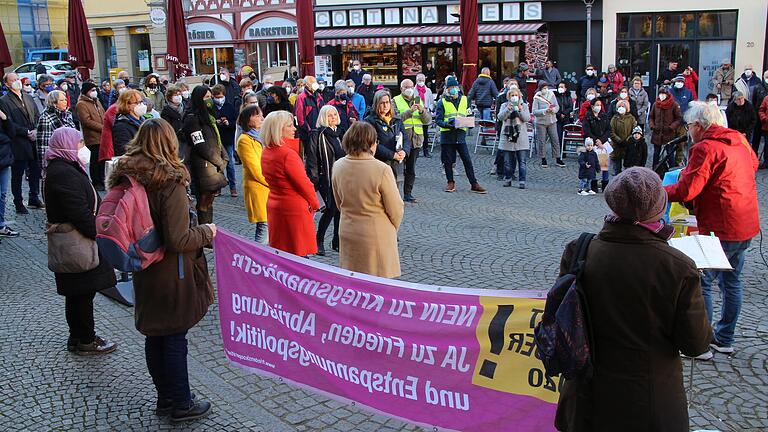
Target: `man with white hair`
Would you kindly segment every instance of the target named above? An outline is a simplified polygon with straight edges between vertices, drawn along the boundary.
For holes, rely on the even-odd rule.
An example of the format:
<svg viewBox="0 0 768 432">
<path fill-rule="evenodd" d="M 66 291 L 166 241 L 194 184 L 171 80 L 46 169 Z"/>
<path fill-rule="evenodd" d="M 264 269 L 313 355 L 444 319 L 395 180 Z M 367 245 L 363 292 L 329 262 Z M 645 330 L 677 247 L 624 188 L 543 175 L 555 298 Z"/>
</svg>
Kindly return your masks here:
<svg viewBox="0 0 768 432">
<path fill-rule="evenodd" d="M 717 236 L 733 269 L 729 271 L 704 270 L 701 281 L 707 312 L 711 322 L 713 318 L 713 305 L 712 284 L 717 281 L 723 302 L 719 321 L 714 325 L 714 337 L 710 346 L 717 352 L 729 354 L 733 353 L 734 333 L 742 304 L 742 285 L 740 279 L 744 264 L 746 251 L 751 241 L 760 231 L 758 201 L 755 174 L 758 167 L 758 161 L 745 136 L 734 130 L 720 126 L 720 113 L 717 107 L 705 102 L 692 102 L 685 116 L 686 127 L 693 144 L 690 150 L 688 165 L 681 171 L 678 183 L 666 187 L 669 202 L 692 203 L 700 234 Z M 700 359 L 712 358 L 712 353 L 704 353 Z"/>
<path fill-rule="evenodd" d="M 487 120 L 491 120 L 491 107 L 499 93 L 496 85 L 490 75 L 490 70 L 488 67 L 484 67 L 478 77 L 474 82 L 467 95 L 471 105 L 474 102 L 481 114 L 481 118 Z"/>
<path fill-rule="evenodd" d="M 358 118 L 362 119 L 366 111 L 366 105 L 365 98 L 360 94 L 356 92 L 356 85 L 354 81 L 350 79 L 346 79 L 345 84 L 347 87 L 348 95 L 358 115 Z"/>
<path fill-rule="evenodd" d="M 265 75 L 263 78 L 263 83 L 262 87 L 256 94 L 259 106 L 263 112 L 266 106 L 267 100 L 267 90 L 274 85 L 274 78 L 270 75 Z"/>
<path fill-rule="evenodd" d="M 367 109 L 371 107 L 373 103 L 373 99 L 376 91 L 376 88 L 372 81 L 372 76 L 369 74 L 363 74 L 362 84 L 358 85 L 356 91 L 363 96 L 366 104 Z M 363 119 L 366 115 L 362 115 Z"/>
</svg>

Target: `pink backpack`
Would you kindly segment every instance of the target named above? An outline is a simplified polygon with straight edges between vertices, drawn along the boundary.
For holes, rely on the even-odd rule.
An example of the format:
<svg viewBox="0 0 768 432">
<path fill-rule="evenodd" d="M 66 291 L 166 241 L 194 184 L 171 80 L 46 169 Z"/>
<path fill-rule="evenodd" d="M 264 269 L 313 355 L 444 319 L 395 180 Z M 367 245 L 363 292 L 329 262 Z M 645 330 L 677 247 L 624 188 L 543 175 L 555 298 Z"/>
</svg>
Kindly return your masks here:
<svg viewBox="0 0 768 432">
<path fill-rule="evenodd" d="M 131 176 L 124 176 L 120 184 L 110 189 L 106 196 L 103 200 L 96 218 L 97 242 L 101 254 L 113 268 L 126 272 L 134 272 L 142 270 L 163 259 L 164 251 L 160 234 L 156 229 L 151 216 L 148 199 L 145 188 Z"/>
</svg>

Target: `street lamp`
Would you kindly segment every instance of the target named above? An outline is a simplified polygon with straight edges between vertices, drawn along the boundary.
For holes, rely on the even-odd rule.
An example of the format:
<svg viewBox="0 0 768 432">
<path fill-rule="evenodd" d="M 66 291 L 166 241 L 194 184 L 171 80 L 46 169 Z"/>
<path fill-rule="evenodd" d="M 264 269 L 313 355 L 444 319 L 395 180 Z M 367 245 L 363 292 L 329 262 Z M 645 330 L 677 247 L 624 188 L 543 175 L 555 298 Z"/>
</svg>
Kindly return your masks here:
<svg viewBox="0 0 768 432">
<path fill-rule="evenodd" d="M 592 6 L 595 0 L 581 0 L 584 2 L 586 9 L 586 57 L 586 63 L 587 65 L 591 64 L 591 28 L 592 10 Z"/>
</svg>

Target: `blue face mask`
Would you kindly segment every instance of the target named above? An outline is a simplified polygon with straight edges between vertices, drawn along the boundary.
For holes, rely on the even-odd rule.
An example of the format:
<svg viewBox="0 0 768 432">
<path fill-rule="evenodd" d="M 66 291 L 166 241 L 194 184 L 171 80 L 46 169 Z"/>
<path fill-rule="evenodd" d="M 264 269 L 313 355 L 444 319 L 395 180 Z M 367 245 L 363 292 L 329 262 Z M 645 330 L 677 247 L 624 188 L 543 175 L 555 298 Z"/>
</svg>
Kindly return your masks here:
<svg viewBox="0 0 768 432">
<path fill-rule="evenodd" d="M 452 88 L 450 89 L 449 90 L 449 94 L 454 97 L 458 95 L 459 92 L 457 88 Z"/>
<path fill-rule="evenodd" d="M 275 100 L 273 96 L 267 96 L 266 101 L 268 103 L 275 103 Z"/>
<path fill-rule="evenodd" d="M 341 101 L 346 101 L 348 98 L 347 94 L 339 94 L 335 97 Z"/>
<path fill-rule="evenodd" d="M 50 84 L 46 86 L 45 85 L 44 90 L 49 93 L 54 90 L 55 90 L 56 87 L 52 84 Z"/>
</svg>

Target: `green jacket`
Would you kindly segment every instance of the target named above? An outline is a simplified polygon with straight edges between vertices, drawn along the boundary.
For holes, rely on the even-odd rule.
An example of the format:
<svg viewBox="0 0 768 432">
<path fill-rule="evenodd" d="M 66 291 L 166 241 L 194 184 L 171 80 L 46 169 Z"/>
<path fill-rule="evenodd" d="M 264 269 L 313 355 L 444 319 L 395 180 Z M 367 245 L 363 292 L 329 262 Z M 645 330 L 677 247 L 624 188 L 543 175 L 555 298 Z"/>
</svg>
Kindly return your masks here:
<svg viewBox="0 0 768 432">
<path fill-rule="evenodd" d="M 611 159 L 623 158 L 626 152 L 626 142 L 630 137 L 634 128 L 637 124 L 636 120 L 629 112 L 623 115 L 615 114 L 611 120 L 611 142 L 612 140 L 614 150 L 611 154 Z"/>
</svg>

